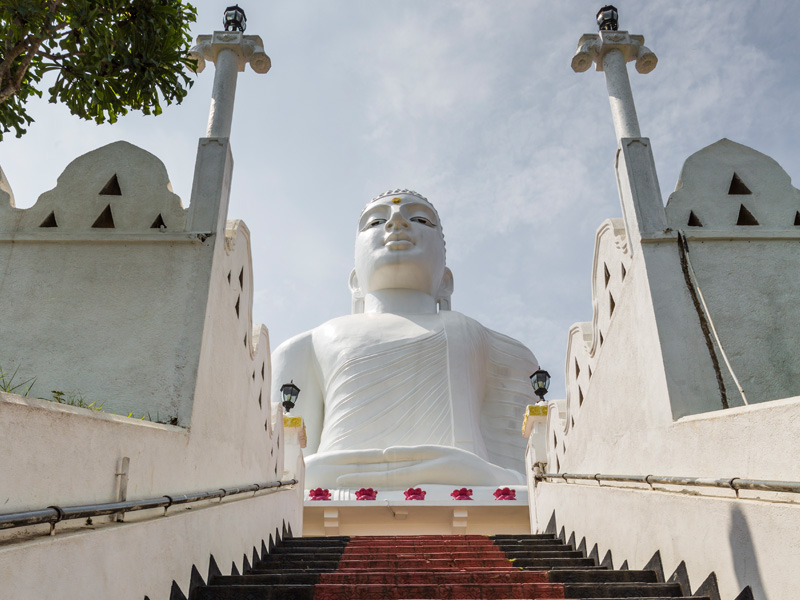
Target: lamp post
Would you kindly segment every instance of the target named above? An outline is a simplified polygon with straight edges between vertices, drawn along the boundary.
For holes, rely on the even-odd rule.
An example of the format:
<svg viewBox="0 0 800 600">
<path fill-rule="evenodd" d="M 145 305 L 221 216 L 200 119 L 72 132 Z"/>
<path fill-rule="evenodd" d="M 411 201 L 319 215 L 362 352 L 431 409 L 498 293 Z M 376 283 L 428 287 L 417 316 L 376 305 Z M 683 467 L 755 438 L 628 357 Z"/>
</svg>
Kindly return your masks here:
<svg viewBox="0 0 800 600">
<path fill-rule="evenodd" d="M 580 38 L 577 51 L 572 60 L 572 67 L 575 72 L 583 72 L 589 69 L 594 62 L 597 70 L 605 72 L 607 87 L 617 139 L 641 137 L 640 130 L 627 71 L 626 63 L 634 60 L 637 71 L 644 74 L 648 73 L 654 69 L 658 60 L 654 53 L 644 46 L 644 36 L 630 34 L 626 31 L 618 31 L 618 11 L 614 6 L 608 5 L 600 9 L 597 14 L 598 34 L 585 34 Z"/>
<path fill-rule="evenodd" d="M 216 67 L 206 138 L 226 138 L 230 136 L 238 72 L 244 71 L 245 65 L 249 64 L 253 71 L 262 74 L 268 72 L 271 66 L 271 60 L 264 51 L 262 39 L 258 36 L 242 34 L 246 27 L 245 11 L 236 5 L 226 8 L 223 17 L 223 25 L 226 31 L 217 31 L 210 35 L 201 35 L 197 37 L 196 44 L 190 51 L 190 56 L 197 61 L 197 73 L 203 72 L 207 61 L 214 62 Z"/>
<path fill-rule="evenodd" d="M 539 397 L 540 401 L 544 401 L 544 397 L 548 391 L 551 375 L 545 370 L 539 369 L 530 376 L 530 380 L 535 394 Z"/>
<path fill-rule="evenodd" d="M 295 405 L 301 389 L 295 385 L 292 380 L 289 384 L 285 384 L 281 387 L 281 391 L 283 398 L 282 404 L 286 412 L 288 414 Z"/>
</svg>

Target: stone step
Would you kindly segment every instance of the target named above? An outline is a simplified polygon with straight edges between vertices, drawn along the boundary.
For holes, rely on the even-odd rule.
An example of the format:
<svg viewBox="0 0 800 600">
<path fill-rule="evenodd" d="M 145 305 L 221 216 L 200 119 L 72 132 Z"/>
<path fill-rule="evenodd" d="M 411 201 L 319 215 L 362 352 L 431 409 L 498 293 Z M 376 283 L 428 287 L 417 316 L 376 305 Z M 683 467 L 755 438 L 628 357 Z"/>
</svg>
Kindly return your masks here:
<svg viewBox="0 0 800 600">
<path fill-rule="evenodd" d="M 583 552 L 569 549 L 567 550 L 541 550 L 543 551 L 533 550 L 517 551 L 505 552 L 505 556 L 510 560 L 548 558 L 584 558 L 585 556 Z"/>
<path fill-rule="evenodd" d="M 563 569 L 559 570 L 553 570 L 548 573 L 549 582 L 558 583 L 578 583 L 589 582 L 593 583 L 608 582 L 624 582 L 657 583 L 657 574 L 653 571 L 627 570 L 623 571 L 592 569 Z"/>
<path fill-rule="evenodd" d="M 553 584 L 523 583 L 513 584 L 459 584 L 442 586 L 438 585 L 408 585 L 401 587 L 389 587 L 382 585 L 360 585 L 352 586 L 330 585 L 255 585 L 207 586 L 193 590 L 189 600 L 272 600 L 276 599 L 309 600 L 383 600 L 457 598 L 479 598 L 487 600 L 515 598 L 524 598 L 549 599 L 564 598 L 564 592 L 561 585 Z"/>
<path fill-rule="evenodd" d="M 680 585 L 676 583 L 564 583 L 564 598 L 594 599 L 599 598 L 648 598 L 657 597 L 670 598 L 681 597 L 682 593 Z"/>
<path fill-rule="evenodd" d="M 493 544 L 498 547 L 505 548 L 521 548 L 547 546 L 570 546 L 559 539 L 535 539 L 531 540 L 497 540 L 493 541 Z"/>
<path fill-rule="evenodd" d="M 538 570 L 562 567 L 587 567 L 596 566 L 594 559 L 584 558 L 520 558 L 512 561 L 512 566 L 525 569 L 534 569 Z"/>
<path fill-rule="evenodd" d="M 439 585 L 461 583 L 483 584 L 492 583 L 554 583 L 548 580 L 546 571 L 525 571 L 509 569 L 507 570 L 461 571 L 397 571 L 375 572 L 371 571 L 357 572 L 335 572 L 326 574 L 321 577 L 320 583 L 345 585 L 354 584 L 358 585 L 365 584 L 397 585 L 418 584 L 435 584 Z"/>
<path fill-rule="evenodd" d="M 460 559 L 471 558 L 484 560 L 488 559 L 495 560 L 509 559 L 506 555 L 498 549 L 489 550 L 465 551 L 461 550 L 449 551 L 432 551 L 400 552 L 382 552 L 377 550 L 370 552 L 366 551 L 360 552 L 347 552 L 342 555 L 341 560 L 351 561 L 360 560 L 391 560 L 424 559 L 428 560 L 447 559 Z M 539 555 L 560 554 L 552 552 L 543 552 L 537 553 L 525 552 L 523 557 L 535 557 Z"/>
<path fill-rule="evenodd" d="M 359 560 L 353 561 L 345 560 L 339 561 L 339 571 L 353 570 L 362 570 L 367 569 L 379 571 L 394 570 L 426 570 L 430 568 L 452 568 L 457 570 L 486 567 L 508 567 L 513 565 L 506 558 L 488 559 L 452 558 L 454 559 L 405 559 L 401 561 L 391 560 Z"/>
<path fill-rule="evenodd" d="M 558 539 L 552 534 L 495 534 L 487 537 L 494 540 L 529 540 Z"/>
<path fill-rule="evenodd" d="M 188 600 L 274 600 L 278 599 L 305 600 L 315 600 L 315 585 L 249 585 L 211 586 L 196 587 L 191 593 Z"/>
</svg>

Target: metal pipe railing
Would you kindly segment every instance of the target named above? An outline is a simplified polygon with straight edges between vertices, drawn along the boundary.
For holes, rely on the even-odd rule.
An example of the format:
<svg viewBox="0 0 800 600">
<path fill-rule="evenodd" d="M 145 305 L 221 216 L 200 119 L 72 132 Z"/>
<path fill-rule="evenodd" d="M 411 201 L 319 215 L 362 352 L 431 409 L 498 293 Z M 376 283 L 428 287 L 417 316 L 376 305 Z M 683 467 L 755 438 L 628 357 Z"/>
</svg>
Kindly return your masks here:
<svg viewBox="0 0 800 600">
<path fill-rule="evenodd" d="M 559 480 L 588 480 L 600 483 L 604 481 L 611 482 L 640 483 L 650 486 L 654 484 L 712 487 L 732 489 L 738 493 L 739 490 L 749 490 L 792 493 L 800 493 L 800 482 L 775 481 L 747 479 L 735 477 L 730 479 L 722 479 L 691 477 L 645 475 L 614 475 L 604 474 L 538 473 L 534 475 L 535 480 L 540 481 L 550 479 Z"/>
<path fill-rule="evenodd" d="M 51 532 L 56 523 L 67 520 L 109 515 L 120 513 L 159 508 L 164 508 L 165 512 L 171 506 L 227 497 L 245 493 L 255 493 L 263 490 L 274 489 L 297 484 L 297 479 L 282 481 L 275 481 L 232 488 L 221 488 L 215 490 L 145 499 L 107 503 L 82 505 L 66 507 L 52 506 L 37 510 L 4 514 L 0 514 L 0 530 L 46 523 L 51 524 Z"/>
</svg>

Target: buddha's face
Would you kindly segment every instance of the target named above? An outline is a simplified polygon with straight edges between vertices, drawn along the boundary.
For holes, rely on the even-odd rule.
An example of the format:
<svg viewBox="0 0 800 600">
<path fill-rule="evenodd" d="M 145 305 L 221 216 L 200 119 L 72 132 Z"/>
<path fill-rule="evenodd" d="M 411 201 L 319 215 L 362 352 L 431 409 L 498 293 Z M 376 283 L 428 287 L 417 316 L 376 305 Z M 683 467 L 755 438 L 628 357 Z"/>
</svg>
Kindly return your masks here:
<svg viewBox="0 0 800 600">
<path fill-rule="evenodd" d="M 355 248 L 355 268 L 359 286 L 364 294 L 384 289 L 411 289 L 434 295 L 440 286 L 445 268 L 445 252 L 443 234 L 435 211 L 429 203 L 415 196 L 400 193 L 382 198 L 368 205 L 361 215 Z"/>
</svg>

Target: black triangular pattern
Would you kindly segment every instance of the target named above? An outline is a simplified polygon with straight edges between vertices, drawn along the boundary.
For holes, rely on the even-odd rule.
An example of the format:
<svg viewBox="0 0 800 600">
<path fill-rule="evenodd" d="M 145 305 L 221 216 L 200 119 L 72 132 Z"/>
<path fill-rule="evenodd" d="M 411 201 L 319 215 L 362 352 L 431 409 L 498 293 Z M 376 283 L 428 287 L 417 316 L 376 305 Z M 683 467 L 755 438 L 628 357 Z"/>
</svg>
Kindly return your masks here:
<svg viewBox="0 0 800 600">
<path fill-rule="evenodd" d="M 692 210 L 691 212 L 690 210 L 689 220 L 688 218 L 687 226 L 694 227 L 703 227 L 702 223 Z"/>
<path fill-rule="evenodd" d="M 39 227 L 44 227 L 48 228 L 53 227 L 58 227 L 58 225 L 55 216 L 54 211 L 51 212 L 42 222 Z"/>
<path fill-rule="evenodd" d="M 231 575 L 234 576 L 239 576 L 240 574 L 237 566 L 235 562 L 236 561 L 232 561 L 231 571 Z"/>
<path fill-rule="evenodd" d="M 240 287 L 243 289 L 244 274 L 244 270 L 242 266 L 239 276 Z"/>
<path fill-rule="evenodd" d="M 740 209 L 736 225 L 739 226 L 755 226 L 759 225 L 759 223 L 749 210 L 743 205 L 740 205 Z"/>
<path fill-rule="evenodd" d="M 262 405 L 262 392 L 260 392 L 259 395 L 258 400 L 259 406 L 261 409 Z"/>
<path fill-rule="evenodd" d="M 211 584 L 213 579 L 223 575 L 213 555 L 210 555 L 207 582 L 208 581 L 209 585 Z"/>
<path fill-rule="evenodd" d="M 734 173 L 731 181 L 728 193 L 730 195 L 748 195 L 752 194 L 751 190 L 747 187 L 738 175 Z"/>
<path fill-rule="evenodd" d="M 240 313 L 240 297 L 237 297 L 237 301 L 235 305 L 235 309 L 237 317 L 239 317 Z"/>
<path fill-rule="evenodd" d="M 794 222 L 794 226 L 800 226 L 800 211 L 797 211 L 795 217 Z"/>
<path fill-rule="evenodd" d="M 604 268 L 605 286 L 607 287 L 611 277 L 610 273 L 606 264 L 604 262 Z"/>
<path fill-rule="evenodd" d="M 122 194 L 118 179 L 115 173 L 108 181 L 99 193 L 99 195 L 110 195 L 121 196 Z"/>
<path fill-rule="evenodd" d="M 150 228 L 157 229 L 165 229 L 167 228 L 165 223 L 161 214 L 159 213 L 155 220 L 153 222 Z"/>
<path fill-rule="evenodd" d="M 169 598 L 169 600 L 187 600 L 186 596 L 183 593 L 179 586 L 175 580 L 173 580 Z"/>
<path fill-rule="evenodd" d="M 244 339 L 244 346 L 247 347 L 247 334 L 245 334 Z"/>
<path fill-rule="evenodd" d="M 195 565 L 193 565 L 191 571 L 190 581 L 189 588 L 189 595 L 190 599 L 193 595 L 192 592 L 197 588 L 205 586 L 205 582 L 202 577 Z"/>
<path fill-rule="evenodd" d="M 92 226 L 92 228 L 115 228 L 115 224 L 111 210 L 110 203 L 100 215 L 96 220 Z"/>
<path fill-rule="evenodd" d="M 609 316 L 612 316 L 614 312 L 615 308 L 615 302 L 613 297 L 609 292 Z"/>
</svg>

